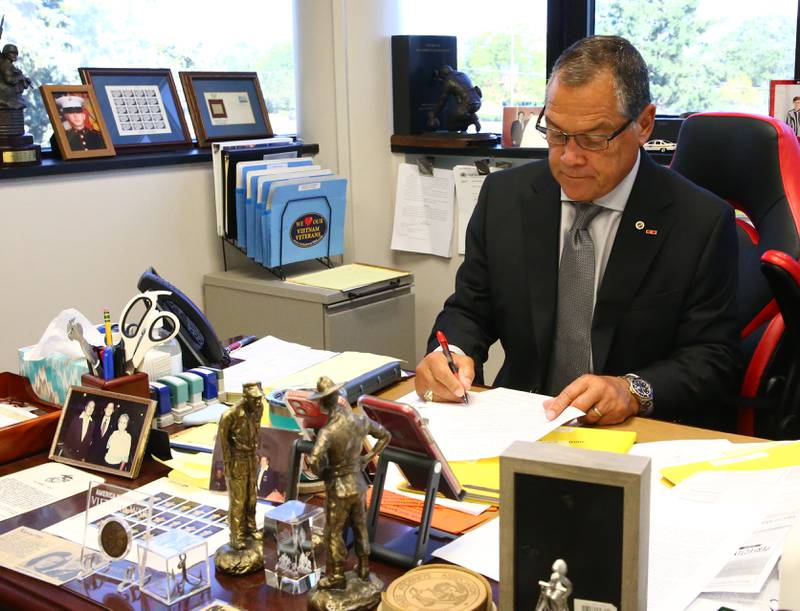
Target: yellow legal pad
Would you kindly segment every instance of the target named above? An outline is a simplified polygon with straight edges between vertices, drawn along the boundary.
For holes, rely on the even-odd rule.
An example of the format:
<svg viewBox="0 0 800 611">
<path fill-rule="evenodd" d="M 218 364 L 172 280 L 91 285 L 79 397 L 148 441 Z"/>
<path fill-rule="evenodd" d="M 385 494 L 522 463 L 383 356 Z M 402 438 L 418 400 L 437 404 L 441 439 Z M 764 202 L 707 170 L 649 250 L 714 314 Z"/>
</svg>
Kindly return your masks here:
<svg viewBox="0 0 800 611">
<path fill-rule="evenodd" d="M 320 271 L 296 276 L 287 279 L 287 282 L 339 291 L 346 291 L 380 282 L 385 282 L 397 278 L 408 276 L 411 272 L 355 263 Z"/>
<path fill-rule="evenodd" d="M 786 444 L 764 443 L 763 447 L 755 448 L 750 447 L 746 452 L 738 452 L 734 449 L 721 458 L 668 467 L 661 470 L 662 476 L 672 484 L 675 485 L 697 472 L 704 471 L 743 471 L 772 469 L 793 466 L 800 466 L 800 442 Z"/>
</svg>

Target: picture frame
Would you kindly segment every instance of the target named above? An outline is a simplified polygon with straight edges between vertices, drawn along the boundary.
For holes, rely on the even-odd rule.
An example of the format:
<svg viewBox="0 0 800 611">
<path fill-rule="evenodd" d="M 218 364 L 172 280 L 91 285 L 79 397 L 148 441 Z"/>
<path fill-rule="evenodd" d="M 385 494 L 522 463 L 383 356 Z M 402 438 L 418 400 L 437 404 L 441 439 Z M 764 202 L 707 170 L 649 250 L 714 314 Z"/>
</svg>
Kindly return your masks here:
<svg viewBox="0 0 800 611">
<path fill-rule="evenodd" d="M 770 80 L 769 115 L 775 118 L 786 122 L 800 140 L 800 80 Z"/>
<path fill-rule="evenodd" d="M 80 386 L 72 386 L 64 404 L 49 454 L 50 459 L 62 463 L 133 479 L 138 476 L 142 463 L 156 405 L 154 400 Z M 107 415 L 108 421 L 103 423 Z"/>
<path fill-rule="evenodd" d="M 542 591 L 540 585 L 551 575 L 552 565 L 558 559 L 565 560 L 573 587 L 572 600 L 576 609 L 617 609 L 621 611 L 633 611 L 647 608 L 650 502 L 650 458 L 563 446 L 555 444 L 517 441 L 507 448 L 500 457 L 500 502 L 503 512 L 500 528 L 500 609 L 534 608 Z M 596 550 L 603 550 L 603 563 L 596 563 Z"/>
<path fill-rule="evenodd" d="M 111 139 L 93 89 L 88 85 L 42 85 L 39 89 L 54 132 L 51 142 L 65 160 L 115 156 L 116 152 Z"/>
<path fill-rule="evenodd" d="M 106 68 L 82 67 L 78 69 L 82 83 L 93 87 L 101 113 L 105 116 L 113 145 L 120 152 L 138 152 L 157 149 L 191 147 L 192 141 L 171 71 L 165 68 Z"/>
<path fill-rule="evenodd" d="M 510 148 L 547 148 L 547 143 L 543 136 L 535 130 L 535 125 L 542 108 L 541 106 L 503 106 L 502 137 L 501 142 L 503 147 Z"/>
<path fill-rule="evenodd" d="M 207 72 L 183 71 L 179 74 L 199 147 L 209 147 L 212 142 L 245 139 L 266 138 L 274 136 L 257 74 L 256 72 Z"/>
</svg>

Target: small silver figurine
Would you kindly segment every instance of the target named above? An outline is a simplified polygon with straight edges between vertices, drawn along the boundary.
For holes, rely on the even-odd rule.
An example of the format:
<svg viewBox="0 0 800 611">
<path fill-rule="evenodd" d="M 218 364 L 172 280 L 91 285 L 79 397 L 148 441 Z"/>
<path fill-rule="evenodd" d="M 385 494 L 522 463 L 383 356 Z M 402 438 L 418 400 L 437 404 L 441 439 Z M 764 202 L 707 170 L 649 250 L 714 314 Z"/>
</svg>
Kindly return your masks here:
<svg viewBox="0 0 800 611">
<path fill-rule="evenodd" d="M 567 570 L 567 565 L 565 561 L 561 559 L 557 559 L 552 566 L 552 572 L 549 581 L 539 581 L 540 594 L 534 611 L 568 611 L 569 607 L 569 597 L 573 590 L 571 582 L 566 576 Z"/>
</svg>

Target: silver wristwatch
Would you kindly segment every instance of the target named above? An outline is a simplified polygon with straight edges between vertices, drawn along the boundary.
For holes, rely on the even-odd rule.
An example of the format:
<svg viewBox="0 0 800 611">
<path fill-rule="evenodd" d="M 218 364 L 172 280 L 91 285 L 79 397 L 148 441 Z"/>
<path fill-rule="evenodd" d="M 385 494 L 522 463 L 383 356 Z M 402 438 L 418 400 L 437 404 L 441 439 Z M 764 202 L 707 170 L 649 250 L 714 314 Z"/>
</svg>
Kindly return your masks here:
<svg viewBox="0 0 800 611">
<path fill-rule="evenodd" d="M 639 408 L 637 415 L 641 417 L 650 415 L 653 408 L 653 390 L 651 384 L 637 375 L 629 372 L 621 377 L 627 381 L 630 393 L 636 398 L 639 404 Z"/>
</svg>

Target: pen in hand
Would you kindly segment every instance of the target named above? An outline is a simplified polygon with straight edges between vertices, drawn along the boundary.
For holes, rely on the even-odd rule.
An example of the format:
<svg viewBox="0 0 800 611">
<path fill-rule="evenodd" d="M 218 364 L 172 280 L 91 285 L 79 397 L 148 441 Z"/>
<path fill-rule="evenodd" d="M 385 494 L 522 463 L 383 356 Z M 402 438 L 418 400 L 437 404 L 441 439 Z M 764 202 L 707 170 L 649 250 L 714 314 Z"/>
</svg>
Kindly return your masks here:
<svg viewBox="0 0 800 611">
<path fill-rule="evenodd" d="M 456 376 L 458 372 L 458 368 L 453 359 L 446 337 L 442 331 L 438 330 L 436 332 L 436 337 L 446 359 L 451 372 Z M 469 403 L 466 387 L 462 399 L 464 405 Z"/>
</svg>

